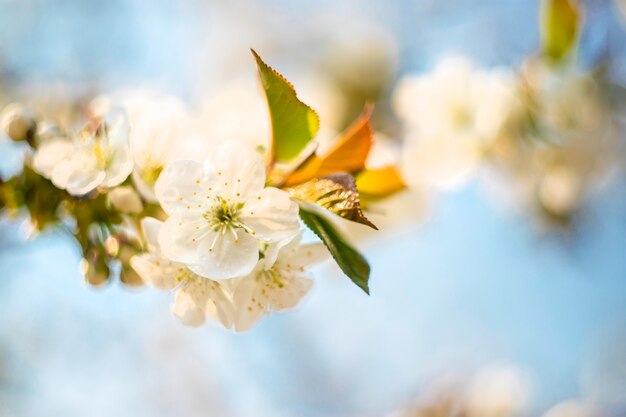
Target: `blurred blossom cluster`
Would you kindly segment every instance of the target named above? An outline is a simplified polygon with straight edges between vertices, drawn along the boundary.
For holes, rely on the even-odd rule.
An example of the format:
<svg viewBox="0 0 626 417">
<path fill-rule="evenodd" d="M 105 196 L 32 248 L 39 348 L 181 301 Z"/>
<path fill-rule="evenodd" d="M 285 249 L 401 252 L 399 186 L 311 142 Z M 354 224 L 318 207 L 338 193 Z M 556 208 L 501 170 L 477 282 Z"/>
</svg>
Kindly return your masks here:
<svg viewBox="0 0 626 417">
<path fill-rule="evenodd" d="M 599 403 L 589 398 L 573 398 L 551 406 L 544 410 L 537 410 L 533 405 L 534 386 L 527 371 L 515 365 L 490 365 L 468 374 L 462 374 L 458 372 L 449 373 L 443 372 L 423 385 L 417 398 L 413 400 L 411 405 L 396 410 L 387 417 L 451 417 L 455 416 L 474 417 L 515 417 L 530 416 L 555 417 L 608 417 L 622 415 L 620 407 Z"/>
<path fill-rule="evenodd" d="M 567 224 L 589 197 L 598 192 L 624 164 L 620 141 L 619 110 L 608 94 L 609 85 L 600 72 L 586 72 L 573 65 L 555 65 L 538 58 L 528 59 L 519 70 L 477 68 L 464 58 L 450 57 L 443 59 L 429 74 L 405 76 L 397 85 L 394 95 L 394 108 L 404 127 L 402 158 L 403 171 L 409 184 L 442 190 L 461 186 L 471 178 L 479 178 L 498 201 L 515 210 L 529 212 L 549 224 Z"/>
</svg>

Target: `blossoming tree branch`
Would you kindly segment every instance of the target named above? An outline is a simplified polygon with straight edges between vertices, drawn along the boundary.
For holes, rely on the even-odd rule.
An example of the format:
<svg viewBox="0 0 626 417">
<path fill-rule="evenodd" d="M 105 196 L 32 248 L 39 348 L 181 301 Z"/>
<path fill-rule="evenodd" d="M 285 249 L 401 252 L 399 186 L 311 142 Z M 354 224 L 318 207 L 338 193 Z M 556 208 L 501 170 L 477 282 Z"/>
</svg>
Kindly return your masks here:
<svg viewBox="0 0 626 417">
<path fill-rule="evenodd" d="M 162 120 L 149 125 L 137 121 L 124 105 L 102 97 L 87 105 L 85 126 L 76 132 L 35 117 L 16 104 L 4 110 L 4 130 L 12 140 L 26 145 L 23 171 L 0 184 L 0 209 L 13 217 L 27 212 L 35 229 L 61 228 L 74 235 L 84 256 L 81 266 L 87 281 L 95 285 L 105 283 L 115 271 L 126 284 L 145 284 L 175 293 L 172 311 L 184 324 L 199 326 L 208 315 L 234 331 L 246 331 L 268 313 L 294 308 L 314 284 L 306 269 L 330 255 L 348 278 L 368 294 L 370 269 L 366 260 L 346 239 L 337 223 L 344 219 L 377 228 L 363 213 L 362 206 L 370 199 L 384 197 L 405 187 L 394 165 L 374 170 L 364 168 L 372 144 L 371 107 L 366 107 L 360 117 L 323 153 L 318 152 L 316 138 L 320 122 L 315 111 L 299 100 L 293 86 L 253 51 L 273 130 L 269 149 L 259 149 L 240 141 L 228 140 L 209 147 L 210 139 L 178 137 Z M 319 242 L 302 243 L 303 223 L 319 238 Z M 166 113 L 171 117 L 180 110 L 173 104 Z"/>
</svg>

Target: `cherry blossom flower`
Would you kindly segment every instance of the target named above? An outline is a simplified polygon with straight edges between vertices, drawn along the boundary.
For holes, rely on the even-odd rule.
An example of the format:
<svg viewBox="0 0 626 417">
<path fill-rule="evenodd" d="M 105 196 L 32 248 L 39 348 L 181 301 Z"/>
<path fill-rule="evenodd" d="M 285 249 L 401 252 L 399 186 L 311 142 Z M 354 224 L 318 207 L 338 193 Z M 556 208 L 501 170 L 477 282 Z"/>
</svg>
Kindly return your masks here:
<svg viewBox="0 0 626 417">
<path fill-rule="evenodd" d="M 403 168 L 407 179 L 413 183 L 425 183 L 443 188 L 449 188 L 465 182 L 474 172 L 485 150 L 491 145 L 519 105 L 516 97 L 517 85 L 511 74 L 497 70 L 485 71 L 474 68 L 471 63 L 462 58 L 449 57 L 442 60 L 431 73 L 420 76 L 408 76 L 400 81 L 394 95 L 394 106 L 405 127 L 405 146 Z"/>
<path fill-rule="evenodd" d="M 171 312 L 183 323 L 192 326 L 198 326 L 204 323 L 208 311 L 216 313 L 216 318 L 226 327 L 231 326 L 232 308 L 230 298 L 224 287 L 218 282 L 199 276 L 188 269 L 185 265 L 171 261 L 164 256 L 159 247 L 158 235 L 163 223 L 153 218 L 145 218 L 142 222 L 143 229 L 148 248 L 148 252 L 136 255 L 130 261 L 132 267 L 147 284 L 159 289 L 176 292 Z"/>
<path fill-rule="evenodd" d="M 305 268 L 328 257 L 328 251 L 322 243 L 300 244 L 300 234 L 293 239 L 267 245 L 263 253 L 263 257 L 258 263 L 252 273 L 245 277 L 232 280 L 230 284 L 233 289 L 234 320 L 233 324 L 235 331 L 244 331 L 252 327 L 264 315 L 269 314 L 273 311 L 283 311 L 294 308 L 309 291 L 314 283 L 308 276 Z"/>
<path fill-rule="evenodd" d="M 70 194 L 78 196 L 87 194 L 97 188 L 107 188 L 114 187 L 122 183 L 131 173 L 133 166 L 128 140 L 129 129 L 126 117 L 121 111 L 116 111 L 109 114 L 105 121 L 89 125 L 70 140 L 63 138 L 57 138 L 44 142 L 37 150 L 33 159 L 33 166 L 35 170 L 52 181 L 58 188 L 67 190 Z"/>
<path fill-rule="evenodd" d="M 165 222 L 159 235 L 160 247 L 164 254 L 173 261 L 184 263 L 194 272 L 202 276 L 218 280 L 243 276 L 251 272 L 259 260 L 259 242 L 276 242 L 294 235 L 299 228 L 297 204 L 290 199 L 288 193 L 273 187 L 265 187 L 265 169 L 261 156 L 250 147 L 238 142 L 229 141 L 221 145 L 205 163 L 189 160 L 174 161 L 162 173 L 155 186 L 156 195 L 162 207 L 169 217 Z"/>
</svg>

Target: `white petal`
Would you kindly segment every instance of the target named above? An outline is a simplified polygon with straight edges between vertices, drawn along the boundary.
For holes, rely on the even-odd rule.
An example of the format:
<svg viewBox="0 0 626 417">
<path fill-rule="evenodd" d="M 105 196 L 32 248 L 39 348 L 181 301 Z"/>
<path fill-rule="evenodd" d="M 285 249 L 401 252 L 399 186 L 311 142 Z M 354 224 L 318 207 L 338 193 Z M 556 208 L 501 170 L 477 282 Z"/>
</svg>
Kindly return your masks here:
<svg viewBox="0 0 626 417">
<path fill-rule="evenodd" d="M 50 178 L 52 172 L 58 163 L 69 158 L 73 149 L 72 143 L 68 141 L 59 139 L 57 140 L 52 140 L 42 143 L 34 156 L 33 161 L 33 168 L 39 173 L 48 178 Z"/>
<path fill-rule="evenodd" d="M 174 302 L 172 306 L 172 311 L 183 324 L 191 326 L 199 326 L 204 323 L 206 315 L 206 306 L 209 296 L 209 280 L 206 280 L 197 278 L 192 280 L 184 287 L 177 291 Z"/>
<path fill-rule="evenodd" d="M 159 247 L 158 238 L 159 233 L 163 223 L 157 219 L 150 217 L 144 217 L 141 221 L 142 228 L 145 240 L 149 247 L 150 251 L 157 251 Z"/>
<path fill-rule="evenodd" d="M 233 325 L 234 329 L 240 332 L 248 330 L 255 325 L 258 321 L 267 311 L 267 301 L 262 293 L 263 286 L 260 281 L 256 279 L 256 273 L 251 276 L 239 279 L 233 295 L 233 306 L 236 313 Z"/>
<path fill-rule="evenodd" d="M 162 252 L 169 259 L 187 264 L 194 264 L 198 263 L 199 246 L 202 240 L 202 236 L 207 234 L 209 227 L 207 222 L 200 216 L 186 216 L 182 214 L 176 213 L 164 222 L 159 232 L 158 239 L 159 245 Z"/>
<path fill-rule="evenodd" d="M 106 170 L 106 177 L 101 185 L 105 187 L 114 187 L 122 183 L 131 174 L 133 167 L 133 161 L 131 155 L 130 148 L 126 144 L 110 150 L 113 152 L 113 158 Z"/>
<path fill-rule="evenodd" d="M 314 282 L 311 279 L 299 277 L 294 275 L 284 275 L 278 278 L 280 285 L 275 280 L 265 279 L 266 298 L 274 311 L 282 311 L 293 308 L 298 304 L 311 288 Z"/>
<path fill-rule="evenodd" d="M 67 160 L 60 161 L 53 169 L 49 178 L 55 186 L 61 189 L 66 189 L 69 177 L 73 174 L 75 170 L 72 163 L 71 159 L 65 159 Z"/>
<path fill-rule="evenodd" d="M 298 213 L 298 205 L 290 198 L 288 193 L 273 187 L 268 187 L 246 202 L 240 217 L 241 221 L 253 230 L 257 238 L 269 241 L 276 241 L 291 237 L 299 230 Z"/>
<path fill-rule="evenodd" d="M 154 191 L 153 184 L 149 184 L 146 180 L 143 179 L 141 169 L 139 166 L 135 166 L 131 174 L 133 182 L 136 188 L 139 193 L 146 201 L 154 203 L 158 201 Z"/>
<path fill-rule="evenodd" d="M 275 263 L 280 253 L 286 253 L 289 255 L 297 248 L 302 237 L 303 231 L 301 229 L 291 237 L 275 242 L 265 244 L 265 248 L 263 251 L 263 258 L 261 262 L 263 263 L 263 268 L 270 269 Z"/>
<path fill-rule="evenodd" d="M 222 235 L 214 232 L 208 235 L 200 244 L 198 251 L 193 263 L 192 261 L 188 267 L 198 275 L 216 280 L 228 279 L 243 276 L 248 274 L 253 270 L 259 259 L 259 251 L 258 240 L 242 230 L 237 231 L 237 240 L 232 233 L 228 232 Z"/>
<path fill-rule="evenodd" d="M 270 311 L 283 311 L 295 307 L 309 291 L 313 284 L 312 280 L 300 277 L 280 275 L 275 279 L 261 272 L 240 279 L 234 291 L 233 298 L 233 306 L 236 312 L 234 327 L 236 331 L 245 331 L 255 325 L 262 316 Z"/>
<path fill-rule="evenodd" d="M 96 169 L 81 170 L 74 166 L 72 171 L 66 179 L 66 188 L 69 193 L 76 196 L 85 195 L 93 190 L 102 183 L 106 175 L 104 171 Z M 67 173 L 63 170 L 55 171 L 53 178 L 56 182 L 59 182 L 59 175 L 63 176 Z"/>
<path fill-rule="evenodd" d="M 207 307 L 207 314 L 208 314 L 214 317 L 226 328 L 232 328 L 235 318 L 235 313 L 232 302 L 227 289 L 223 287 L 219 282 L 212 281 L 212 287 L 214 287 L 210 294 L 209 301 Z"/>
<path fill-rule="evenodd" d="M 155 194 L 164 211 L 170 215 L 177 211 L 184 211 L 190 208 L 195 208 L 199 204 L 204 204 L 203 198 L 205 198 L 209 187 L 202 163 L 196 161 L 186 160 L 177 160 L 168 165 L 163 171 L 159 177 L 155 185 Z"/>
<path fill-rule="evenodd" d="M 170 290 L 180 283 L 176 278 L 182 275 L 181 268 L 185 268 L 178 264 L 174 263 L 157 255 L 146 253 L 133 256 L 130 260 L 130 265 L 140 276 L 146 283 L 160 289 Z"/>
<path fill-rule="evenodd" d="M 130 125 L 125 111 L 121 108 L 118 107 L 111 110 L 106 116 L 105 122 L 107 127 L 107 135 L 109 146 L 115 148 L 121 146 L 129 146 L 129 141 Z"/>
<path fill-rule="evenodd" d="M 325 260 L 329 258 L 330 254 L 325 245 L 321 243 L 312 243 L 310 244 L 300 245 L 296 247 L 286 247 L 279 252 L 277 263 L 279 267 L 286 268 L 290 270 L 303 272 L 304 268 L 314 264 Z"/>
<path fill-rule="evenodd" d="M 215 186 L 219 195 L 225 198 L 230 198 L 236 201 L 245 201 L 257 195 L 263 188 L 265 184 L 265 169 L 263 161 L 260 155 L 250 146 L 237 141 L 227 141 L 220 146 L 217 152 L 211 160 L 212 162 L 211 166 L 216 180 Z"/>
</svg>

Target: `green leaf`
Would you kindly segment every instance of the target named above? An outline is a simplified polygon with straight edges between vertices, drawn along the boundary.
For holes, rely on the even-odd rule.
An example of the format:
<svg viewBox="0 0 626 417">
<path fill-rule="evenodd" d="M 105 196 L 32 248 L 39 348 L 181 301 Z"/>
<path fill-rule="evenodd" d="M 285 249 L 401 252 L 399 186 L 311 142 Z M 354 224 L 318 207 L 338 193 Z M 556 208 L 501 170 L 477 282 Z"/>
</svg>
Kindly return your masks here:
<svg viewBox="0 0 626 417">
<path fill-rule="evenodd" d="M 577 40 L 581 19 L 581 14 L 578 8 L 578 0 L 543 0 L 541 10 L 541 24 L 540 31 L 543 53 L 552 60 L 559 62 L 563 60 L 574 47 Z"/>
<path fill-rule="evenodd" d="M 297 158 L 319 131 L 319 119 L 315 111 L 299 100 L 293 85 L 279 73 L 265 63 L 256 52 L 252 50 L 258 66 L 258 71 L 263 89 L 267 100 L 272 126 L 272 162 L 279 162 L 283 163 L 290 162 Z"/>
<path fill-rule="evenodd" d="M 355 284 L 369 295 L 368 279 L 369 281 L 370 268 L 365 258 L 342 237 L 329 220 L 325 218 L 314 210 L 303 207 L 306 203 L 300 205 L 300 216 L 304 223 L 322 240 L 341 269 Z"/>
</svg>

